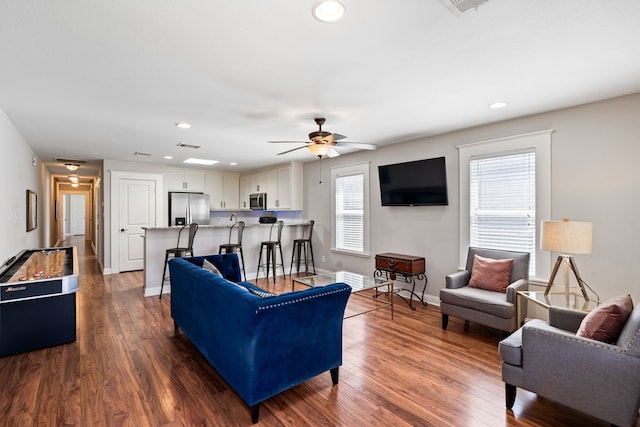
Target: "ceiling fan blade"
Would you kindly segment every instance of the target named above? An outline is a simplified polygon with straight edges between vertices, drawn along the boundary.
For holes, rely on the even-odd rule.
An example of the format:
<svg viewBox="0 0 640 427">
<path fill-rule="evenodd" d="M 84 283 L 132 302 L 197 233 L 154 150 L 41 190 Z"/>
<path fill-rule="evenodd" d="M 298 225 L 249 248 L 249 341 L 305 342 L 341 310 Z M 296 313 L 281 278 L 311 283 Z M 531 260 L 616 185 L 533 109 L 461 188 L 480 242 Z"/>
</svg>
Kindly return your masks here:
<svg viewBox="0 0 640 427">
<path fill-rule="evenodd" d="M 329 158 L 333 158 L 338 156 L 340 155 L 333 147 L 327 154 L 327 155 Z"/>
<path fill-rule="evenodd" d="M 307 148 L 307 145 L 305 145 L 303 146 L 297 147 L 292 149 L 281 152 L 276 155 L 281 155 L 289 153 L 300 149 Z"/>
<path fill-rule="evenodd" d="M 336 141 L 340 140 L 345 139 L 348 137 L 337 133 L 333 133 L 333 139 Z"/>
<path fill-rule="evenodd" d="M 281 141 L 266 141 L 269 143 L 292 143 L 305 144 L 309 142 L 304 141 L 287 141 L 283 140 Z"/>
<path fill-rule="evenodd" d="M 378 145 L 365 143 L 351 142 L 343 141 L 338 144 L 339 146 L 356 148 L 360 149 L 369 150 L 376 150 Z"/>
</svg>

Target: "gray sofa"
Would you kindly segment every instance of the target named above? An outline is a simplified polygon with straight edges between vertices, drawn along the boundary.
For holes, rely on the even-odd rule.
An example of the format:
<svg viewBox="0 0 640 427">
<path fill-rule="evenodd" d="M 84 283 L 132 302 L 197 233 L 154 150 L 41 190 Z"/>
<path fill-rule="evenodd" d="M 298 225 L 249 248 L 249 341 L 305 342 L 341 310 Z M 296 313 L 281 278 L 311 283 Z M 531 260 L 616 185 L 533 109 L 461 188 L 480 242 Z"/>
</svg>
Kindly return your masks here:
<svg viewBox="0 0 640 427">
<path fill-rule="evenodd" d="M 636 306 L 624 326 L 615 344 L 608 344 L 574 335 L 586 313 L 558 307 L 549 307 L 549 323 L 541 320 L 533 320 L 499 343 L 499 352 L 502 359 L 502 378 L 505 383 L 506 407 L 511 408 L 515 401 L 517 387 L 522 388 L 615 425 L 630 426 L 634 424 L 640 405 L 640 306 Z"/>
<path fill-rule="evenodd" d="M 522 320 L 517 318 L 516 301 L 516 291 L 528 290 L 529 258 L 530 253 L 470 247 L 468 253 L 466 269 L 446 276 L 446 288 L 440 290 L 440 308 L 442 315 L 442 330 L 447 328 L 449 315 L 478 323 L 507 332 L 514 332 L 520 325 Z M 472 272 L 475 254 L 486 258 L 499 259 L 514 259 L 508 288 L 505 293 L 470 287 L 468 286 Z M 521 317 L 526 316 L 526 302 L 522 301 Z"/>
</svg>

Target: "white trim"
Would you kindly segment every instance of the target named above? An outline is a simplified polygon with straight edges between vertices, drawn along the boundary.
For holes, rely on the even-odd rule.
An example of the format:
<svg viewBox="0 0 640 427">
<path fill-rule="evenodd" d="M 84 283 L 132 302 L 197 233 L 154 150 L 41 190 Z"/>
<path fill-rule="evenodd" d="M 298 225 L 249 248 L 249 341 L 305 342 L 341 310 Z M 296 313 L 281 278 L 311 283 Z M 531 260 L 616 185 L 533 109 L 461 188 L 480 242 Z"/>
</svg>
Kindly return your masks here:
<svg viewBox="0 0 640 427">
<path fill-rule="evenodd" d="M 555 131 L 550 129 L 535 132 L 460 145 L 456 147 L 459 151 L 459 265 L 465 265 L 469 242 L 470 231 L 469 216 L 470 203 L 469 194 L 469 161 L 472 157 L 483 156 L 490 154 L 504 154 L 516 152 L 525 149 L 534 148 L 536 156 L 536 236 L 539 236 L 540 228 L 540 220 L 551 218 L 551 134 Z M 537 245 L 536 250 L 536 277 L 549 277 L 552 256 L 549 252 L 540 250 Z"/>
<path fill-rule="evenodd" d="M 111 207 L 110 211 L 111 219 L 111 228 L 110 232 L 111 246 L 111 267 L 103 272 L 103 274 L 111 274 L 120 272 L 120 245 L 118 244 L 119 238 L 118 223 L 120 203 L 119 181 L 122 179 L 128 179 L 153 180 L 156 184 L 156 216 L 155 220 L 158 227 L 161 223 L 161 216 L 163 212 L 163 187 L 162 189 L 163 177 L 161 174 L 151 173 L 144 173 L 114 170 L 109 170 L 111 190 Z"/>
</svg>

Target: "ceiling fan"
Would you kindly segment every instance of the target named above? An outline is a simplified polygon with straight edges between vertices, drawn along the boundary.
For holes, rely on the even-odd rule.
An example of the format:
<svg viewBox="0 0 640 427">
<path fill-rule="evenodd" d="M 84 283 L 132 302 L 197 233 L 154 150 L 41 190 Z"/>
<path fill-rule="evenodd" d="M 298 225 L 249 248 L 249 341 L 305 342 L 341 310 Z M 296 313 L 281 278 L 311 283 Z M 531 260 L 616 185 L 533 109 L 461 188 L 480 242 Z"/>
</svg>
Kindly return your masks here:
<svg viewBox="0 0 640 427">
<path fill-rule="evenodd" d="M 320 158 L 325 155 L 333 158 L 340 154 L 333 148 L 337 146 L 345 147 L 349 147 L 368 150 L 374 150 L 378 147 L 374 144 L 351 142 L 344 141 L 336 142 L 347 138 L 346 136 L 336 133 L 327 132 L 322 130 L 322 126 L 325 122 L 325 118 L 314 118 L 315 122 L 319 128 L 317 131 L 312 132 L 308 135 L 310 141 L 306 142 L 302 141 L 267 141 L 270 143 L 299 143 L 305 145 L 278 153 L 280 155 L 295 151 L 304 148 L 308 148 L 312 153 Z"/>
</svg>

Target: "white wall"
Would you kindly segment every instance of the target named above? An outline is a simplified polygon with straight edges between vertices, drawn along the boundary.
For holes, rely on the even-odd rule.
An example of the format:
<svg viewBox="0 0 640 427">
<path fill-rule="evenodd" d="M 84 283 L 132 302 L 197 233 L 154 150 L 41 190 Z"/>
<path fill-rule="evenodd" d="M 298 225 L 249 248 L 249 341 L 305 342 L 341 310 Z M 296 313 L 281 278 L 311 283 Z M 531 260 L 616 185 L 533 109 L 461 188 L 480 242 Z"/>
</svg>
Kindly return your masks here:
<svg viewBox="0 0 640 427">
<path fill-rule="evenodd" d="M 438 290 L 444 287 L 445 275 L 455 271 L 459 267 L 458 252 L 458 158 L 457 145 L 549 129 L 555 130 L 552 136 L 552 219 L 558 220 L 566 217 L 578 221 L 592 221 L 594 225 L 593 250 L 591 255 L 577 255 L 575 259 L 583 279 L 603 298 L 629 292 L 636 301 L 640 302 L 640 286 L 636 285 L 634 264 L 638 258 L 636 251 L 640 237 L 640 222 L 637 214 L 640 209 L 640 93 L 576 107 L 468 129 L 381 148 L 373 152 L 360 152 L 305 164 L 305 217 L 316 220 L 314 247 L 317 265 L 328 270 L 344 269 L 371 274 L 375 268 L 374 254 L 384 252 L 395 252 L 426 257 L 429 282 L 427 293 L 437 300 Z M 370 160 L 371 222 L 371 258 L 366 258 L 330 252 L 330 191 L 329 168 Z M 381 207 L 377 171 L 377 165 L 434 157 L 446 155 L 450 205 L 443 207 Z M 322 171 L 322 184 L 318 184 L 320 167 Z"/>
<path fill-rule="evenodd" d="M 36 155 L 3 111 L 0 109 L 0 149 L 2 153 L 0 157 L 0 198 L 1 202 L 0 215 L 0 264 L 4 264 L 8 258 L 15 255 L 22 249 L 37 248 L 41 246 L 43 231 L 42 215 L 45 198 L 40 185 L 40 162 L 37 158 L 37 165 L 32 167 L 32 158 Z M 38 198 L 38 221 L 37 228 L 30 232 L 26 232 L 26 189 L 36 191 Z"/>
</svg>

